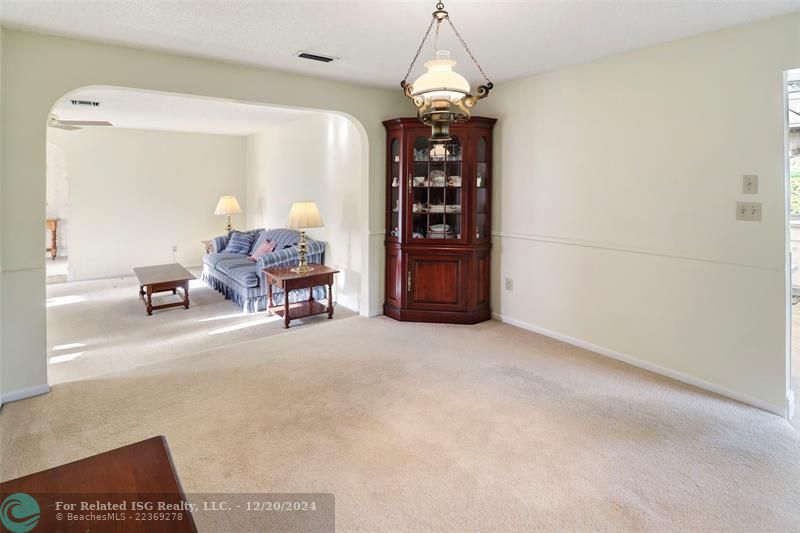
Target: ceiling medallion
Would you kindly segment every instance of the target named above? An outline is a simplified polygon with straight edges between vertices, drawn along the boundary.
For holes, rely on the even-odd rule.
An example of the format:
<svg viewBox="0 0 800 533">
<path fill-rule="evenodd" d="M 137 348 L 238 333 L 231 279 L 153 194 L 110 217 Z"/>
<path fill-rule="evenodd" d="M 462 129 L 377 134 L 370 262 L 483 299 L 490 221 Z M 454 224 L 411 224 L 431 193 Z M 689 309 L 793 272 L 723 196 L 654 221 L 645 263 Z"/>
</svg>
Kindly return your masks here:
<svg viewBox="0 0 800 533">
<path fill-rule="evenodd" d="M 471 111 L 477 101 L 487 96 L 493 85 L 453 24 L 442 2 L 438 2 L 429 25 L 401 85 L 406 96 L 411 99 L 418 110 L 418 119 L 432 128 L 431 141 L 440 143 L 450 141 L 449 124 L 469 121 Z M 479 85 L 474 95 L 470 93 L 470 85 L 465 78 L 452 69 L 457 63 L 450 59 L 450 51 L 438 50 L 438 39 L 440 27 L 443 21 L 448 23 L 470 57 L 484 78 L 485 84 Z M 423 64 L 428 71 L 409 84 L 407 80 L 435 23 L 436 27 L 434 43 L 434 58 Z"/>
</svg>

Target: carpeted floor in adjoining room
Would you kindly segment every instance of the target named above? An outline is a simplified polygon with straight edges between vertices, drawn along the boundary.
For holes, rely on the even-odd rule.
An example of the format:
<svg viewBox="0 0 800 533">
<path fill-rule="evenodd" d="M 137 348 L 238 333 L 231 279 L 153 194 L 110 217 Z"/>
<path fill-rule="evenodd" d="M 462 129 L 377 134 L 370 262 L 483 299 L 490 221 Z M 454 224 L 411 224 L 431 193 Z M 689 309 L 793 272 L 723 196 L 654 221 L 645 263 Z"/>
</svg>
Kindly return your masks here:
<svg viewBox="0 0 800 533">
<path fill-rule="evenodd" d="M 284 332 L 280 317 L 265 312 L 245 314 L 240 307 L 198 279 L 190 282 L 190 309 L 178 308 L 154 311 L 153 316 L 147 316 L 142 301 L 138 298 L 139 284 L 134 276 L 127 277 L 54 284 L 47 285 L 48 380 L 51 385 L 128 370 L 135 367 L 192 355 L 209 349 L 231 346 L 242 341 L 264 339 Z M 328 320 L 324 314 L 291 322 L 292 328 L 305 327 Z M 333 321 L 354 317 L 355 313 L 337 304 Z M 180 300 L 169 292 L 154 295 L 154 304 Z M 199 278 L 200 269 L 190 268 L 191 272 Z"/>
<path fill-rule="evenodd" d="M 0 416 L 0 479 L 10 479 L 156 435 L 165 434 L 186 492 L 327 492 L 335 494 L 337 531 L 517 531 L 521 530 L 792 531 L 800 525 L 800 434 L 781 418 L 495 321 L 474 326 L 430 325 L 354 317 L 317 323 L 283 333 L 99 377 L 59 384 L 47 395 L 5 405 Z M 200 522 L 201 531 L 215 531 L 220 524 Z"/>
</svg>

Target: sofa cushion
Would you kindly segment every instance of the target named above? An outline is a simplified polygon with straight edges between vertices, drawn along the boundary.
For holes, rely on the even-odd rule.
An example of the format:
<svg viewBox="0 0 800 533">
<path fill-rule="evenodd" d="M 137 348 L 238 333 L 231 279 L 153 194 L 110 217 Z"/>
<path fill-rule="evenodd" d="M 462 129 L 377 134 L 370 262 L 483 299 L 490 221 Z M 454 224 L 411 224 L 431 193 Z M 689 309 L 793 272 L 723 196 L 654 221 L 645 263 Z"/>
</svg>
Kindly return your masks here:
<svg viewBox="0 0 800 533">
<path fill-rule="evenodd" d="M 247 256 L 239 254 L 228 254 L 228 256 L 217 261 L 215 268 L 237 283 L 244 287 L 255 287 L 259 285 L 259 279 L 257 263 L 251 262 Z"/>
<path fill-rule="evenodd" d="M 249 233 L 245 233 L 233 231 L 230 235 L 225 251 L 226 253 L 243 254 L 249 254 L 252 246 L 256 238 L 256 235 Z"/>
<path fill-rule="evenodd" d="M 218 263 L 223 260 L 227 258 L 240 258 L 243 256 L 240 254 L 234 254 L 223 252 L 218 253 L 209 253 L 203 256 L 203 263 L 212 269 L 216 269 Z"/>
</svg>

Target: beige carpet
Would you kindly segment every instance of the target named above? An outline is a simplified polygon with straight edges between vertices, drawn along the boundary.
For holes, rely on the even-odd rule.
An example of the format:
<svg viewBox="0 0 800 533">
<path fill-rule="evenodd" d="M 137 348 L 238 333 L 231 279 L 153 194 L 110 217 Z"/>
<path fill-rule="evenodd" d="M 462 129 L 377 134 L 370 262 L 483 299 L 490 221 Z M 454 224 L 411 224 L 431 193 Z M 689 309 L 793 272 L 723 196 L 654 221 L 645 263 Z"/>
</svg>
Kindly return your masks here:
<svg viewBox="0 0 800 533">
<path fill-rule="evenodd" d="M 797 531 L 800 520 L 800 437 L 796 429 L 780 418 L 494 321 L 471 327 L 399 323 L 386 318 L 325 321 L 277 335 L 129 370 L 117 375 L 59 384 L 47 395 L 2 406 L 0 479 L 7 479 L 57 465 L 158 434 L 166 435 L 186 492 L 329 492 L 335 494 L 338 531 L 517 531 L 522 530 Z M 204 521 L 200 530 L 217 531 L 223 525 Z"/>
<path fill-rule="evenodd" d="M 190 309 L 177 308 L 157 311 L 147 317 L 144 306 L 138 297 L 138 282 L 132 277 L 47 285 L 48 375 L 51 384 L 84 379 L 176 358 L 190 356 L 195 353 L 248 340 L 262 339 L 284 332 L 279 316 L 265 313 L 244 314 L 238 306 L 198 280 L 192 282 L 190 288 Z M 325 315 L 291 322 L 293 328 L 328 321 Z M 353 312 L 337 305 L 333 320 L 355 316 Z M 165 293 L 154 296 L 154 303 L 178 300 L 174 295 Z M 199 278 L 199 269 L 190 269 Z"/>
</svg>

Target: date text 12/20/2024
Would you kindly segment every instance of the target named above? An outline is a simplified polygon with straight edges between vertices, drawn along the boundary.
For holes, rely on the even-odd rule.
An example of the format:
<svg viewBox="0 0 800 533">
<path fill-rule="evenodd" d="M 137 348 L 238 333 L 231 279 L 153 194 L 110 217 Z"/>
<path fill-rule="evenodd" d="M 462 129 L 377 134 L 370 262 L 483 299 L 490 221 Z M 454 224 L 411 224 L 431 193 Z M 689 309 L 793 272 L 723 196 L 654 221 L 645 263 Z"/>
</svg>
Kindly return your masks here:
<svg viewBox="0 0 800 533">
<path fill-rule="evenodd" d="M 109 501 L 79 502 L 55 502 L 55 511 L 75 512 L 73 511 L 87 512 L 149 511 L 170 512 L 186 511 L 190 512 L 207 511 L 227 511 L 236 510 L 269 512 L 280 511 L 317 511 L 317 505 L 315 501 L 280 500 L 250 500 L 240 503 L 234 503 L 224 500 L 213 500 L 194 503 L 183 501 L 174 502 L 158 501 L 124 501 L 114 502 Z"/>
</svg>

